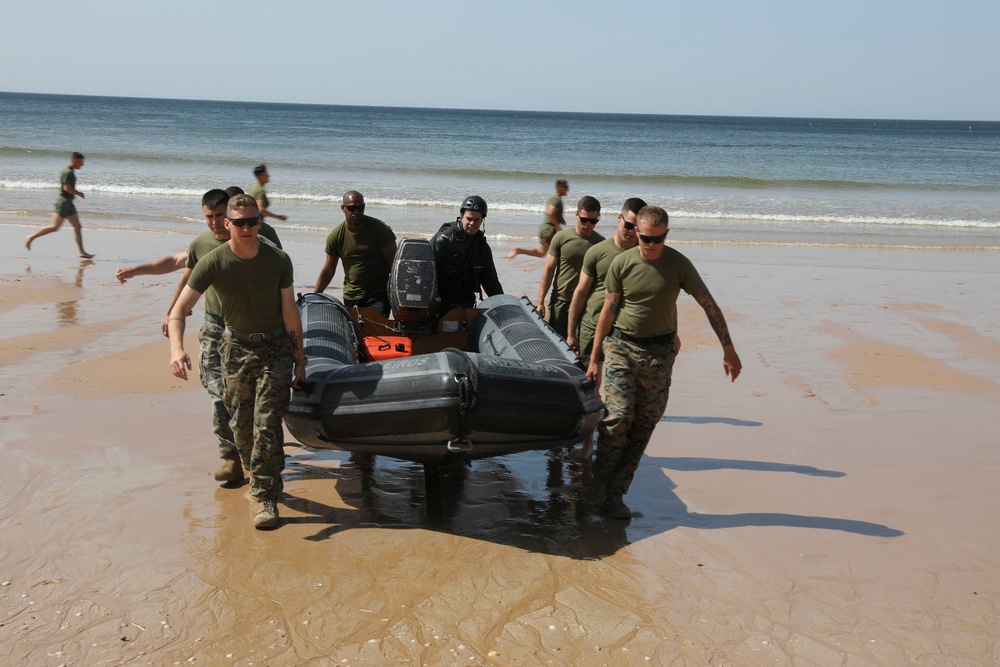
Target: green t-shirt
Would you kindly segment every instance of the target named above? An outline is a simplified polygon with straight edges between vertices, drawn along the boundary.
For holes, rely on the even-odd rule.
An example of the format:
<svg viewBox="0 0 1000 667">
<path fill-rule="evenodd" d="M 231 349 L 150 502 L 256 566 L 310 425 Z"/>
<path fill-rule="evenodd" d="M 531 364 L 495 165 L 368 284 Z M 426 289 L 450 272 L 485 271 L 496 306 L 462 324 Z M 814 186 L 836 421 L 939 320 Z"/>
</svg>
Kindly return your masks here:
<svg viewBox="0 0 1000 667">
<path fill-rule="evenodd" d="M 228 243 L 224 243 L 199 259 L 193 269 L 188 285 L 197 292 L 204 294 L 209 287 L 214 288 L 218 295 L 222 316 L 228 328 L 244 333 L 256 333 L 270 331 L 283 324 L 280 290 L 293 285 L 293 269 L 291 260 L 285 252 L 266 242 L 261 242 L 256 256 L 251 259 L 241 259 L 234 254 Z"/>
<path fill-rule="evenodd" d="M 548 254 L 558 259 L 554 281 L 555 287 L 551 301 L 561 301 L 570 302 L 574 291 L 579 281 L 580 272 L 586 254 L 591 247 L 604 240 L 603 236 L 594 231 L 589 237 L 583 237 L 579 235 L 575 227 L 562 230 L 553 237 L 549 249 Z"/>
<path fill-rule="evenodd" d="M 554 206 L 556 208 L 555 217 L 561 219 L 563 214 L 563 203 L 561 197 L 558 195 L 554 194 L 547 199 L 543 213 L 544 218 L 543 223 L 547 224 L 551 224 L 548 216 L 546 212 L 550 206 Z"/>
<path fill-rule="evenodd" d="M 269 208 L 269 202 L 263 185 L 259 181 L 250 187 L 246 194 L 252 197 L 255 201 L 262 202 L 265 209 Z"/>
<path fill-rule="evenodd" d="M 66 191 L 63 186 L 69 185 L 71 189 L 75 189 L 76 179 L 74 170 L 69 165 L 62 170 L 60 177 L 60 188 L 58 197 L 60 197 L 71 200 L 74 198 L 74 195 Z"/>
<path fill-rule="evenodd" d="M 260 224 L 259 236 L 269 241 L 277 247 L 277 248 L 282 249 L 282 245 L 274 228 L 262 220 L 261 219 Z"/>
<path fill-rule="evenodd" d="M 228 241 L 220 240 L 211 232 L 204 232 L 193 239 L 189 245 L 187 258 L 186 267 L 193 270 L 199 260 Z M 211 286 L 204 291 L 205 303 L 205 312 L 211 315 L 221 317 L 222 313 L 217 293 Z"/>
<path fill-rule="evenodd" d="M 676 331 L 676 302 L 680 289 L 690 293 L 706 288 L 693 263 L 680 253 L 667 245 L 657 260 L 648 262 L 642 258 L 637 247 L 620 254 L 610 263 L 605 281 L 606 292 L 622 294 L 621 308 L 615 325 L 628 335 L 639 337 L 652 337 Z"/>
<path fill-rule="evenodd" d="M 611 261 L 620 254 L 628 250 L 619 247 L 615 242 L 614 238 L 609 238 L 591 247 L 585 255 L 582 267 L 582 273 L 594 279 L 593 289 L 587 300 L 580 324 L 595 330 L 605 299 L 605 280 Z"/>
<path fill-rule="evenodd" d="M 345 299 L 356 300 L 386 292 L 391 267 L 386 261 L 381 249 L 395 242 L 396 238 L 393 232 L 383 221 L 365 215 L 363 219 L 363 225 L 360 231 L 356 233 L 349 230 L 346 222 L 342 223 L 328 235 L 326 243 L 326 254 L 339 258 L 344 268 L 343 294 Z"/>
</svg>

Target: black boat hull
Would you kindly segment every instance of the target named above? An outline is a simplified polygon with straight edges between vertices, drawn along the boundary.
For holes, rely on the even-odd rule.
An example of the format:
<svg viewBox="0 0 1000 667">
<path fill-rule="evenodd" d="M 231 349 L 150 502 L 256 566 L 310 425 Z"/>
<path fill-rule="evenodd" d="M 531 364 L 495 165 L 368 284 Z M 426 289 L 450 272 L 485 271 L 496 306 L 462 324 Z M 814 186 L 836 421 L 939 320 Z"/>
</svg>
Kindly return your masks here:
<svg viewBox="0 0 1000 667">
<path fill-rule="evenodd" d="M 598 393 L 565 343 L 538 317 L 528 301 L 502 294 L 482 302 L 469 326 L 467 350 L 455 347 L 398 358 L 358 364 L 358 343 L 350 313 L 334 299 L 313 293 L 298 299 L 303 320 L 305 349 L 309 360 L 305 389 L 294 390 L 285 426 L 298 441 L 313 447 L 382 455 L 428 464 L 465 459 L 476 459 L 577 443 L 596 427 L 602 405 Z M 435 333 L 428 333 L 420 340 L 425 346 Z"/>
</svg>

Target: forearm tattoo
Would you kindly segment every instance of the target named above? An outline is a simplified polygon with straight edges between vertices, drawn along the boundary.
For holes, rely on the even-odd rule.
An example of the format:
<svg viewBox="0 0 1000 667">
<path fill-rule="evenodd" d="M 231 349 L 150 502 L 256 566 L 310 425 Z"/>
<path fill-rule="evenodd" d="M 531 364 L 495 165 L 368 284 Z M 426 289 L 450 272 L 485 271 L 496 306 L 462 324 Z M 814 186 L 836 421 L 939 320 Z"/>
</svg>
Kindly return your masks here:
<svg viewBox="0 0 1000 667">
<path fill-rule="evenodd" d="M 717 335 L 721 344 L 723 347 L 733 345 L 726 321 L 722 312 L 717 303 L 707 289 L 691 294 L 695 299 L 703 308 L 713 329 Z"/>
</svg>

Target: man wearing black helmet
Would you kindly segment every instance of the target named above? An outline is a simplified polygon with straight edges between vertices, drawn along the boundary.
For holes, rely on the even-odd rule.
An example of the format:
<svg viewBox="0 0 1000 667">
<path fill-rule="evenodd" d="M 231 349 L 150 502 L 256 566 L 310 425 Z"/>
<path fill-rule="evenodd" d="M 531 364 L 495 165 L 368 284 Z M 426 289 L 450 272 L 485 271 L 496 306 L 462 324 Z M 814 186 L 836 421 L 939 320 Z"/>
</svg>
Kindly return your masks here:
<svg viewBox="0 0 1000 667">
<path fill-rule="evenodd" d="M 451 308 L 466 308 L 474 306 L 476 294 L 484 291 L 489 296 L 502 293 L 503 289 L 498 278 L 491 250 L 481 229 L 487 213 L 487 203 L 480 196 L 469 196 L 462 203 L 459 217 L 453 222 L 444 224 L 432 239 L 437 268 L 438 290 L 442 300 L 442 313 Z"/>
</svg>

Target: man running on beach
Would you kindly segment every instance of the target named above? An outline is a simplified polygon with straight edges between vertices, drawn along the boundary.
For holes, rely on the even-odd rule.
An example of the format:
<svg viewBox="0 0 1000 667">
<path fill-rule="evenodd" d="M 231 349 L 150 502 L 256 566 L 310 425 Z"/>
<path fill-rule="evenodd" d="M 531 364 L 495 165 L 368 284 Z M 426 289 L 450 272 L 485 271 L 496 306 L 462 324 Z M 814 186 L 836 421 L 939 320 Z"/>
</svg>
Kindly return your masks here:
<svg viewBox="0 0 1000 667">
<path fill-rule="evenodd" d="M 600 218 L 601 205 L 599 201 L 591 196 L 584 196 L 578 202 L 575 227 L 560 231 L 553 237 L 548 252 L 538 295 L 537 308 L 540 314 L 545 314 L 545 298 L 554 283 L 546 320 L 565 339 L 568 333 L 569 306 L 578 283 L 584 257 L 590 248 L 605 239 L 594 230 Z"/>
<path fill-rule="evenodd" d="M 667 212 L 658 206 L 645 206 L 637 215 L 638 247 L 620 254 L 610 263 L 605 281 L 605 300 L 597 326 L 587 376 L 596 381 L 602 350 L 604 355 L 603 382 L 606 412 L 600 423 L 592 482 L 585 499 L 588 506 L 613 518 L 625 520 L 631 518 L 631 510 L 623 501 L 648 442 L 666 407 L 675 357 L 676 299 L 682 288 L 702 306 L 723 348 L 723 370 L 734 382 L 742 368 L 722 312 L 693 265 L 684 255 L 665 245 L 669 221 Z"/>
<path fill-rule="evenodd" d="M 556 182 L 556 193 L 548 198 L 544 212 L 545 218 L 539 230 L 540 248 L 527 248 L 515 247 L 507 254 L 507 259 L 512 259 L 521 254 L 537 257 L 543 257 L 547 254 L 552 238 L 565 224 L 562 197 L 569 193 L 568 181 L 559 178 Z"/>
<path fill-rule="evenodd" d="M 38 238 L 59 230 L 64 220 L 68 220 L 73 228 L 76 242 L 79 252 L 79 257 L 90 260 L 94 255 L 86 252 L 83 245 L 81 224 L 73 201 L 74 197 L 84 198 L 84 193 L 76 189 L 76 179 L 75 170 L 82 168 L 86 157 L 80 152 L 73 152 L 69 164 L 60 174 L 61 187 L 54 204 L 55 210 L 52 223 L 38 230 L 26 238 L 25 246 L 30 252 L 33 241 Z"/>
<path fill-rule="evenodd" d="M 265 164 L 260 164 L 254 168 L 253 173 L 257 180 L 247 193 L 256 200 L 260 214 L 261 219 L 269 217 L 282 221 L 287 220 L 287 216 L 276 214 L 269 210 L 269 200 L 266 194 L 264 187 L 269 181 L 269 174 Z"/>
<path fill-rule="evenodd" d="M 322 293 L 330 283 L 335 274 L 338 262 L 343 259 L 345 275 L 343 285 L 343 302 L 349 308 L 355 306 L 373 308 L 387 318 L 390 310 L 390 303 L 387 291 L 389 275 L 396 251 L 396 237 L 390 228 L 382 221 L 364 214 L 365 204 L 363 196 L 358 191 L 349 191 L 343 195 L 341 208 L 346 219 L 328 235 L 326 243 L 326 261 L 316 281 L 315 292 Z"/>
<path fill-rule="evenodd" d="M 283 492 L 282 472 L 284 465 L 282 417 L 287 413 L 291 387 L 297 387 L 304 378 L 306 361 L 302 346 L 302 324 L 294 301 L 292 261 L 285 252 L 258 239 L 260 217 L 256 203 L 249 195 L 236 195 L 228 203 L 225 225 L 230 234 L 229 241 L 208 253 L 195 264 L 190 280 L 171 310 L 168 325 L 171 348 L 171 369 L 174 375 L 186 380 L 192 363 L 183 346 L 186 315 L 210 286 L 215 289 L 224 321 L 227 329 L 221 346 L 224 381 L 225 404 L 230 408 L 234 440 L 244 467 L 250 471 L 251 494 L 260 504 L 253 523 L 257 529 L 275 528 L 279 523 L 277 504 Z"/>
</svg>

